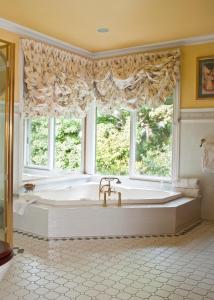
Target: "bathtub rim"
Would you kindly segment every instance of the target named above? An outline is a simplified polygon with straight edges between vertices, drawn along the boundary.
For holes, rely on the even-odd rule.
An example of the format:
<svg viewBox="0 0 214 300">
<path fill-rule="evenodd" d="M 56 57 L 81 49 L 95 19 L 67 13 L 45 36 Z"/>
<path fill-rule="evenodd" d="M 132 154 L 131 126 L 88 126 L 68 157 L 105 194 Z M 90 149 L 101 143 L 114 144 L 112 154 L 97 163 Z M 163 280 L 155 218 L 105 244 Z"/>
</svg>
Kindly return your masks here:
<svg viewBox="0 0 214 300">
<path fill-rule="evenodd" d="M 20 193 L 18 199 L 25 199 L 31 196 L 34 197 L 38 197 L 35 202 L 46 205 L 57 206 L 81 206 L 102 205 L 102 200 L 95 199 L 91 198 L 82 198 L 78 199 L 74 198 L 73 199 L 63 198 L 66 192 L 73 194 L 72 193 L 72 189 L 73 187 L 75 192 L 82 187 L 88 187 L 92 186 L 99 187 L 99 183 L 94 181 L 89 181 L 91 182 L 86 182 L 76 185 L 65 188 L 59 189 L 49 189 L 42 191 L 38 191 L 31 193 Z M 145 198 L 138 198 L 140 197 L 135 198 L 131 198 L 131 200 L 129 196 L 122 197 L 122 205 L 128 205 L 151 204 L 163 204 L 174 200 L 182 197 L 182 193 L 180 192 L 158 189 L 150 188 L 136 187 L 121 185 L 116 185 L 116 184 L 112 187 L 117 187 L 120 192 L 122 188 L 122 195 L 124 190 L 129 192 L 133 189 L 133 192 L 141 192 L 139 191 L 151 192 L 151 196 L 150 197 L 146 195 Z M 115 200 L 109 200 L 108 203 L 109 205 L 113 205 L 118 202 Z M 58 198 L 54 199 L 54 192 L 58 192 Z M 60 198 L 60 192 L 62 192 L 62 198 Z M 156 194 L 161 193 L 160 194 L 159 198 Z M 155 194 L 153 197 L 152 192 L 154 192 Z M 30 200 L 26 200 L 27 202 Z"/>
</svg>

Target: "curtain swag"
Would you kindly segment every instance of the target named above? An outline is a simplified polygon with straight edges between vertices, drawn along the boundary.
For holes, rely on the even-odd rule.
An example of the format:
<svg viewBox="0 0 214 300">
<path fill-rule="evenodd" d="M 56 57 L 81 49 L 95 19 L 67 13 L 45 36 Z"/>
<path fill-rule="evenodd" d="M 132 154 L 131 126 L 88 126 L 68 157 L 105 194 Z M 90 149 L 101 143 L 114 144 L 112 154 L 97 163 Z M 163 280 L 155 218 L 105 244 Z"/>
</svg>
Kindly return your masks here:
<svg viewBox="0 0 214 300">
<path fill-rule="evenodd" d="M 54 116 L 71 114 L 77 117 L 81 117 L 85 115 L 91 102 L 95 99 L 98 106 L 103 110 L 110 112 L 116 108 L 123 108 L 136 109 L 144 104 L 155 106 L 162 104 L 166 97 L 171 95 L 179 78 L 180 50 L 178 49 L 163 52 L 131 54 L 124 56 L 105 59 L 93 60 L 76 55 L 33 40 L 23 39 L 22 44 L 25 59 L 24 70 L 24 80 L 25 84 L 24 93 L 24 112 L 26 116 Z"/>
</svg>

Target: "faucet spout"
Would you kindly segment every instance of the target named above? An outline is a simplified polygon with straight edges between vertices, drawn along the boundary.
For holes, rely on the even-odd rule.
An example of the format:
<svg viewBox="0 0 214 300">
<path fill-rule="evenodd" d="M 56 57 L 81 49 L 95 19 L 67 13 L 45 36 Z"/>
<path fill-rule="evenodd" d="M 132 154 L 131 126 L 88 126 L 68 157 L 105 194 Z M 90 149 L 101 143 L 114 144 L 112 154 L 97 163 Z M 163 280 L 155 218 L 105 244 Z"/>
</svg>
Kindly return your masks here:
<svg viewBox="0 0 214 300">
<path fill-rule="evenodd" d="M 115 177 L 103 177 L 100 179 L 99 188 L 99 200 L 101 200 L 101 194 L 103 194 L 103 206 L 106 207 L 107 205 L 107 196 L 108 194 L 109 198 L 112 193 L 117 193 L 118 195 L 118 206 L 121 206 L 121 192 L 116 192 L 113 190 L 112 189 L 111 182 L 115 181 L 116 184 L 121 184 L 121 182 L 119 178 Z"/>
</svg>

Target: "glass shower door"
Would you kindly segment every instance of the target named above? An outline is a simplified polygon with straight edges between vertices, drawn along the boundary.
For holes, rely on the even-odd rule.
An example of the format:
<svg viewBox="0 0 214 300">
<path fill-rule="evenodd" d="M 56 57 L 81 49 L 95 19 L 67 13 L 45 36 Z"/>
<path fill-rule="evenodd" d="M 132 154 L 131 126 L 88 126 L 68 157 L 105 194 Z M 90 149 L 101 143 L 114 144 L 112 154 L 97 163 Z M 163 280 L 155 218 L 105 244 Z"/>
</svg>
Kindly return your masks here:
<svg viewBox="0 0 214 300">
<path fill-rule="evenodd" d="M 0 45 L 0 240 L 5 240 L 5 187 L 5 134 L 5 114 L 6 92 L 7 70 L 7 48 L 2 42 L 2 45 Z"/>
</svg>

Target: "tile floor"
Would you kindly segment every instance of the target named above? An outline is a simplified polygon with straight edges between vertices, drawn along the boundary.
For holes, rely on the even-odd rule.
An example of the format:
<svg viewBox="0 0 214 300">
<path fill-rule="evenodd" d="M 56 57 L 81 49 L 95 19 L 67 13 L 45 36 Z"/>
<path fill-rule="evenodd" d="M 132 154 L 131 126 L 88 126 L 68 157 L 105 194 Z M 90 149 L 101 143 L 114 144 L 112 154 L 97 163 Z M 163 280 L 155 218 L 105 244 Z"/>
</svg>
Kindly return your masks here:
<svg viewBox="0 0 214 300">
<path fill-rule="evenodd" d="M 105 300 L 132 300 L 149 299 L 153 300 L 164 299 L 191 299 L 195 300 L 202 299 L 214 299 L 214 222 L 204 222 L 199 225 L 184 235 L 169 237 L 153 237 L 135 238 L 84 240 L 46 241 L 15 233 L 15 245 L 17 250 L 12 267 L 0 285 L 0 300 L 6 300 L 21 299 L 25 300 L 44 299 L 53 299 L 62 300 L 69 299 L 86 300 L 90 299 Z"/>
</svg>

